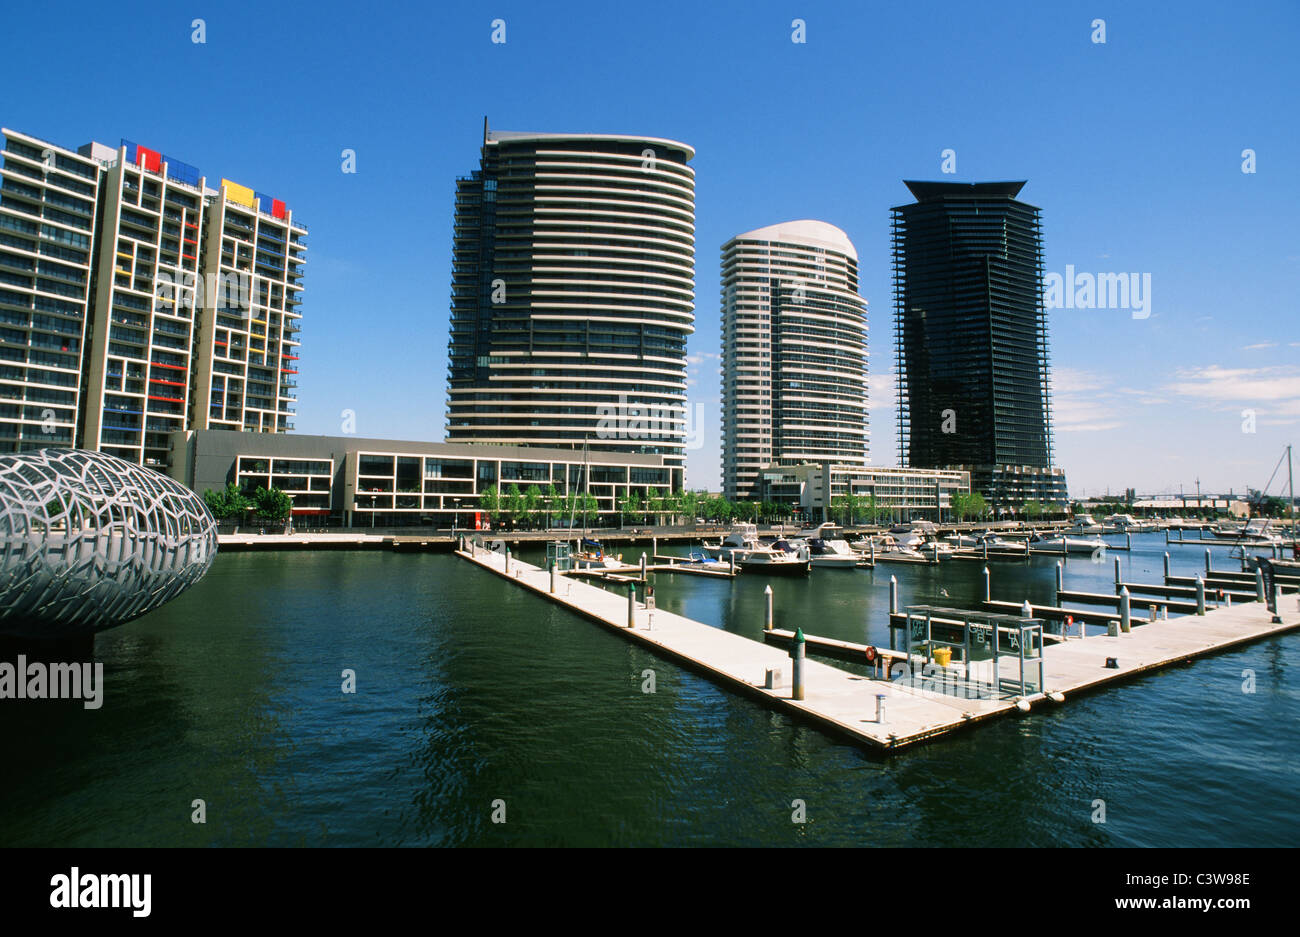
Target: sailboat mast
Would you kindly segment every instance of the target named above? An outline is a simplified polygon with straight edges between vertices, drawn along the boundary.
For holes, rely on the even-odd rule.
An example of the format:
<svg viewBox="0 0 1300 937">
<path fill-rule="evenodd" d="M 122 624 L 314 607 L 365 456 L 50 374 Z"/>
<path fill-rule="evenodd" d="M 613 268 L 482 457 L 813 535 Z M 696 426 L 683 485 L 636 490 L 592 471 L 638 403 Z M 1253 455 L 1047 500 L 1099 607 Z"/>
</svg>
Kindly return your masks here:
<svg viewBox="0 0 1300 937">
<path fill-rule="evenodd" d="M 1291 515 L 1292 523 L 1293 557 L 1297 553 L 1296 542 L 1296 531 L 1295 500 L 1292 467 L 1292 445 L 1288 444 L 1287 449 L 1288 477 L 1288 486 L 1289 490 L 1288 509 Z"/>
</svg>

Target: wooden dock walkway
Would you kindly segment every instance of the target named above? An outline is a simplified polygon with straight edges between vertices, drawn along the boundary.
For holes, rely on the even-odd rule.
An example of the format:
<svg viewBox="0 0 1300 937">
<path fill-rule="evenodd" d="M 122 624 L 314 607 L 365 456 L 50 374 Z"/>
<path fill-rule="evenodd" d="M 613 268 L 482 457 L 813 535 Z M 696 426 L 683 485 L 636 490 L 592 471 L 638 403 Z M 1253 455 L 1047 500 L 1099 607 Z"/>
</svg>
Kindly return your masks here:
<svg viewBox="0 0 1300 937">
<path fill-rule="evenodd" d="M 793 700 L 791 686 L 792 661 L 783 650 L 661 609 L 653 609 L 633 600 L 629 627 L 629 597 L 583 582 L 556 575 L 554 594 L 550 590 L 551 576 L 548 570 L 472 546 L 458 555 L 482 569 L 576 613 L 642 647 L 707 676 L 723 686 L 874 750 L 890 751 L 913 745 L 1048 699 L 1058 699 L 1086 689 L 1300 627 L 1300 614 L 1291 600 L 1283 610 L 1284 624 L 1275 624 L 1265 606 L 1252 602 L 1217 609 L 1204 616 L 1177 617 L 1146 624 L 1134 616 L 1134 630 L 1116 637 L 1094 636 L 1045 646 L 1043 691 L 1026 697 L 970 698 L 895 681 L 864 677 L 812 659 L 805 660 L 805 700 Z M 815 641 L 840 644 L 842 653 L 854 653 L 851 643 L 819 638 Z M 1009 677 L 1015 661 L 1002 658 L 1003 677 Z M 884 719 L 876 721 L 877 697 L 883 702 Z M 777 677 L 768 687 L 768 671 Z M 900 656 L 894 652 L 886 655 L 892 662 Z M 914 656 L 913 663 L 919 670 L 922 661 Z"/>
</svg>

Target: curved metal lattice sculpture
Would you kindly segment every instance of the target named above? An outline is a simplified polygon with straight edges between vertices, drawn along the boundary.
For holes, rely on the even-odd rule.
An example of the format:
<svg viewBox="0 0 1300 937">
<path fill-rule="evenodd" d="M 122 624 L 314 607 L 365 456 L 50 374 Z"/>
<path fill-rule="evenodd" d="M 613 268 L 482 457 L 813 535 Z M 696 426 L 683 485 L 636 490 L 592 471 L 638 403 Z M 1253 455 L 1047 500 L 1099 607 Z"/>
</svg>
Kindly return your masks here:
<svg viewBox="0 0 1300 937">
<path fill-rule="evenodd" d="M 129 621 L 168 602 L 203 577 L 216 556 L 216 523 L 203 500 L 175 480 L 105 453 L 70 449 L 46 449 L 0 458 L 0 634 L 40 638 L 64 638 L 95 632 Z"/>
</svg>

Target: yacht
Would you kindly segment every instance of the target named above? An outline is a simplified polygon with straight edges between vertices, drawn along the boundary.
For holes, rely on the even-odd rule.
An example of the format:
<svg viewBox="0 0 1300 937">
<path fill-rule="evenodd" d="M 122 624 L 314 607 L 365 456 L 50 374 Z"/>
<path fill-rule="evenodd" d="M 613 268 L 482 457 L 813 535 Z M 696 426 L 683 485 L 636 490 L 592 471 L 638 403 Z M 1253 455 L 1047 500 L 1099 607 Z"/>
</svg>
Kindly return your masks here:
<svg viewBox="0 0 1300 937">
<path fill-rule="evenodd" d="M 1092 515 L 1087 513 L 1083 513 L 1075 516 L 1072 524 L 1068 529 L 1069 533 L 1080 534 L 1101 534 L 1105 529 L 1102 524 L 1098 523 Z"/>
<path fill-rule="evenodd" d="M 760 548 L 757 528 L 754 524 L 738 523 L 733 525 L 718 545 L 704 544 L 701 549 L 709 556 L 726 559 L 734 552 L 739 560 L 739 553 Z"/>
<path fill-rule="evenodd" d="M 847 542 L 841 539 L 837 540 L 827 540 L 819 538 L 814 538 L 808 542 L 811 549 L 811 562 L 814 567 L 837 568 L 856 568 L 861 561 L 859 555 L 851 549 Z"/>
<path fill-rule="evenodd" d="M 1098 551 L 1103 551 L 1107 546 L 1106 542 L 1099 536 L 1095 535 L 1090 537 L 1075 537 L 1064 534 L 1057 534 L 1041 535 L 1033 532 L 1028 541 L 1033 552 L 1060 553 L 1083 553 L 1092 554 Z"/>
<path fill-rule="evenodd" d="M 1103 522 L 1103 526 L 1106 532 L 1128 533 L 1143 532 L 1157 529 L 1153 522 L 1141 521 L 1129 514 L 1113 514 L 1106 517 Z"/>
<path fill-rule="evenodd" d="M 736 551 L 737 565 L 746 572 L 759 572 L 771 575 L 806 575 L 811 567 L 811 561 L 807 551 L 797 551 L 788 541 L 779 540 L 770 546 L 759 546 L 742 552 Z"/>
<path fill-rule="evenodd" d="M 618 569 L 623 567 L 621 554 L 605 554 L 601 542 L 583 537 L 581 544 L 584 550 L 572 554 L 574 566 L 578 570 L 595 569 Z"/>
</svg>

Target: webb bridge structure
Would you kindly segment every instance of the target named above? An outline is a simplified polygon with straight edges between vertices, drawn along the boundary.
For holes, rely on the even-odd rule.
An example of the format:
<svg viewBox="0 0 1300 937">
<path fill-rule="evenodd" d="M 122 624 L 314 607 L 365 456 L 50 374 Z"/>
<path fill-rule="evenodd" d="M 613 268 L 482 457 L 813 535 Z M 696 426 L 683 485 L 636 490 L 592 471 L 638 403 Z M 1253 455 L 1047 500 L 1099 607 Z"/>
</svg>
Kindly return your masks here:
<svg viewBox="0 0 1300 937">
<path fill-rule="evenodd" d="M 0 457 L 0 635 L 30 639 L 61 639 L 85 636 L 127 622 L 163 605 L 202 579 L 217 554 L 217 523 L 201 498 L 178 482 L 152 470 L 100 452 L 58 448 Z"/>
</svg>

